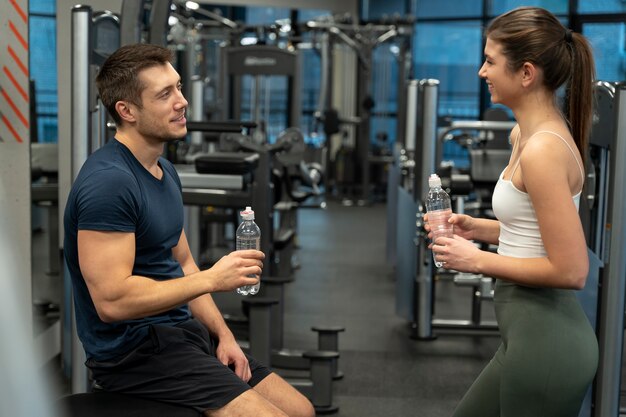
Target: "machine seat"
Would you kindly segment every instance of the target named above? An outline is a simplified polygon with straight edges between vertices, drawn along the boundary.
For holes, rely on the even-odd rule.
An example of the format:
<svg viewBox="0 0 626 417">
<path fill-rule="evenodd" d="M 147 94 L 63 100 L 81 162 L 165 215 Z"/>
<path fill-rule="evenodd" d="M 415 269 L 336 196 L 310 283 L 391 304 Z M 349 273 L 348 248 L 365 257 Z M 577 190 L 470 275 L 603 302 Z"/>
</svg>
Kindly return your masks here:
<svg viewBox="0 0 626 417">
<path fill-rule="evenodd" d="M 242 175 L 251 174 L 257 168 L 259 160 L 259 155 L 255 153 L 233 152 L 216 152 L 197 156 L 194 161 L 197 173 L 208 174 L 237 175 Z"/>
<path fill-rule="evenodd" d="M 109 392 L 100 391 L 96 391 L 91 393 L 75 394 L 61 398 L 58 403 L 62 415 L 69 417 L 108 417 L 112 416 L 119 417 L 152 417 L 157 416 L 180 417 L 201 417 L 201 414 L 192 409 L 173 405 L 167 403 L 144 399 L 127 395 Z"/>
</svg>

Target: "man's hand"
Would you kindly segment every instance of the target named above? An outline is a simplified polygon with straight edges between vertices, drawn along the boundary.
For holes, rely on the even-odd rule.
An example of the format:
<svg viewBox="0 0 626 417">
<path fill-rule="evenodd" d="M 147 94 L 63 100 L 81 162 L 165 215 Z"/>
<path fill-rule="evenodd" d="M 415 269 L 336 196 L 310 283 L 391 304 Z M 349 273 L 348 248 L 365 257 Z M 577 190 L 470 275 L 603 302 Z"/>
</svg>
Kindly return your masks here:
<svg viewBox="0 0 626 417">
<path fill-rule="evenodd" d="M 208 270 L 215 276 L 215 291 L 230 291 L 245 285 L 255 285 L 258 281 L 259 277 L 262 272 L 264 255 L 263 252 L 255 250 L 242 250 L 233 252 L 223 257 Z M 255 274 L 256 278 L 248 277 Z"/>
<path fill-rule="evenodd" d="M 245 382 L 249 381 L 252 375 L 247 358 L 234 338 L 225 338 L 220 339 L 216 350 L 216 356 L 221 363 L 234 369 L 235 374 Z"/>
</svg>

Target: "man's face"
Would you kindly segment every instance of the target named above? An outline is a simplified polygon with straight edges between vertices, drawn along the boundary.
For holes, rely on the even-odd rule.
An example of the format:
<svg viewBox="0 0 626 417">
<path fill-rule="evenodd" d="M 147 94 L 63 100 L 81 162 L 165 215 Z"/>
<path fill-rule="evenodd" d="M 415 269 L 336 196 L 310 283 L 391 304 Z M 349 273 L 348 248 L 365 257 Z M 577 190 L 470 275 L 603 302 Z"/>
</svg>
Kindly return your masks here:
<svg viewBox="0 0 626 417">
<path fill-rule="evenodd" d="M 139 75 L 140 80 L 145 87 L 141 95 L 142 107 L 137 109 L 136 128 L 138 132 L 147 139 L 164 142 L 183 138 L 187 134 L 185 111 L 188 103 L 182 94 L 180 76 L 170 63 L 164 65 L 151 67 L 141 71 Z"/>
</svg>

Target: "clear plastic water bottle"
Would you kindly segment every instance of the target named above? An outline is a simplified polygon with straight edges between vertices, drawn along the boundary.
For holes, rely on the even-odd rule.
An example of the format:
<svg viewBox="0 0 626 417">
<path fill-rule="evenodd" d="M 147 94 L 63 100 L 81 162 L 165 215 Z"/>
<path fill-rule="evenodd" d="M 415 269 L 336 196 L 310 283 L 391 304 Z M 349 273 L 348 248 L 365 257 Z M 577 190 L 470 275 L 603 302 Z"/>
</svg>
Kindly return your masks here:
<svg viewBox="0 0 626 417">
<path fill-rule="evenodd" d="M 242 218 L 242 222 L 237 229 L 236 234 L 236 250 L 247 250 L 249 249 L 260 250 L 260 242 L 261 234 L 260 229 L 254 221 L 254 212 L 251 207 L 246 207 L 245 211 L 239 212 Z M 254 285 L 247 285 L 237 288 L 237 293 L 241 295 L 254 295 L 258 293 L 261 285 L 260 281 Z M 253 279 L 256 275 L 250 275 Z"/>
<path fill-rule="evenodd" d="M 426 202 L 426 207 L 428 215 L 428 223 L 433 234 L 433 243 L 440 237 L 453 237 L 453 225 L 447 222 L 452 214 L 451 204 L 451 200 L 449 196 L 441 186 L 441 180 L 437 174 L 431 174 L 428 181 L 429 185 L 429 190 Z M 435 260 L 435 266 L 439 268 L 444 264 Z"/>
</svg>

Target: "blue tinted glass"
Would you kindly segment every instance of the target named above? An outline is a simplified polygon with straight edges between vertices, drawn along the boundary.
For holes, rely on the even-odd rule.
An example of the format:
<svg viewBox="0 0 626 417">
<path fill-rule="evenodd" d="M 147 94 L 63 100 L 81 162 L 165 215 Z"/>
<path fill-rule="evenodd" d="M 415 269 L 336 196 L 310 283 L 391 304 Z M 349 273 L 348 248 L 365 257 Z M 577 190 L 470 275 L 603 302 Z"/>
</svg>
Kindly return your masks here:
<svg viewBox="0 0 626 417">
<path fill-rule="evenodd" d="M 417 24 L 414 39 L 415 78 L 434 78 L 440 80 L 439 101 L 439 115 L 457 118 L 465 118 L 476 119 L 479 115 L 479 94 L 480 82 L 477 73 L 481 64 L 482 39 L 480 22 L 476 21 L 466 22 L 442 22 Z"/>
<path fill-rule="evenodd" d="M 621 81 L 626 79 L 626 70 L 624 58 L 624 41 L 626 30 L 626 24 L 622 23 L 608 23 L 594 24 L 588 23 L 583 25 L 583 33 L 589 40 L 592 46 L 595 61 L 597 76 L 597 80 L 608 81 Z"/>
<path fill-rule="evenodd" d="M 305 142 L 318 145 L 323 139 L 323 129 L 318 124 L 314 116 L 316 111 L 321 110 L 319 100 L 321 76 L 321 60 L 319 54 L 313 49 L 300 49 L 301 59 L 301 75 L 303 82 L 301 82 L 301 116 L 300 127 L 305 137 Z"/>
<path fill-rule="evenodd" d="M 626 12 L 626 3 L 622 0 L 596 0 L 592 1 L 578 1 L 578 12 L 582 14 L 589 13 L 622 13 Z"/>
<path fill-rule="evenodd" d="M 398 52 L 399 50 L 397 45 L 384 43 L 380 45 L 374 50 L 372 68 L 372 84 L 370 92 L 371 96 L 374 101 L 374 105 L 372 112 L 370 139 L 373 145 L 380 150 L 391 147 L 395 143 L 396 131 L 398 94 L 400 93 L 398 86 Z"/>
<path fill-rule="evenodd" d="M 417 5 L 416 16 L 419 18 L 435 18 L 442 17 L 446 18 L 455 17 L 478 17 L 482 16 L 482 0 L 448 0 L 444 1 L 417 1 Z"/>
<path fill-rule="evenodd" d="M 491 15 L 498 15 L 518 7 L 525 6 L 533 6 L 545 8 L 555 14 L 567 14 L 568 10 L 568 0 L 497 0 L 493 2 Z M 590 3 L 586 1 L 581 1 L 581 3 Z"/>
<path fill-rule="evenodd" d="M 304 22 L 306 21 L 313 20 L 321 16 L 326 16 L 331 15 L 331 12 L 325 10 L 303 9 L 298 12 L 299 13 L 298 17 L 300 22 Z"/>
<path fill-rule="evenodd" d="M 241 105 L 241 120 L 264 121 L 267 141 L 273 143 L 282 131 L 287 128 L 287 117 L 289 113 L 288 100 L 288 81 L 287 77 L 281 76 L 257 76 L 245 75 L 241 77 L 242 84 Z"/>
<path fill-rule="evenodd" d="M 362 5 L 361 12 L 363 20 L 376 20 L 384 17 L 399 16 L 405 16 L 407 11 L 406 8 L 406 0 L 393 0 L 377 1 L 363 0 Z"/>
<path fill-rule="evenodd" d="M 264 7 L 246 7 L 246 23 L 252 25 L 260 25 L 274 23 L 276 20 L 289 18 L 290 14 L 290 9 L 286 8 Z"/>
<path fill-rule="evenodd" d="M 29 25 L 30 31 L 30 40 L 29 69 L 31 78 L 35 81 L 35 94 L 37 118 L 38 138 L 40 142 L 57 142 L 57 76 L 56 53 L 56 23 L 55 18 L 31 16 Z"/>
<path fill-rule="evenodd" d="M 29 0 L 29 13 L 54 14 L 56 13 L 56 0 Z"/>
</svg>

